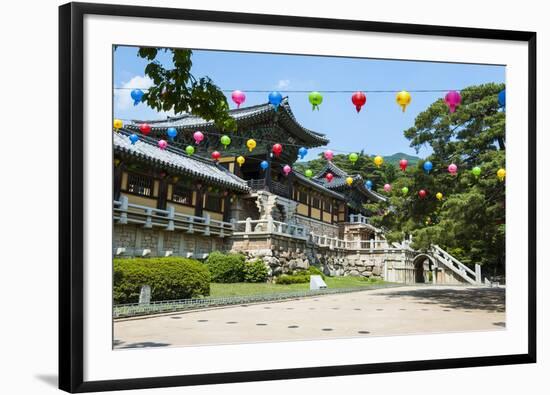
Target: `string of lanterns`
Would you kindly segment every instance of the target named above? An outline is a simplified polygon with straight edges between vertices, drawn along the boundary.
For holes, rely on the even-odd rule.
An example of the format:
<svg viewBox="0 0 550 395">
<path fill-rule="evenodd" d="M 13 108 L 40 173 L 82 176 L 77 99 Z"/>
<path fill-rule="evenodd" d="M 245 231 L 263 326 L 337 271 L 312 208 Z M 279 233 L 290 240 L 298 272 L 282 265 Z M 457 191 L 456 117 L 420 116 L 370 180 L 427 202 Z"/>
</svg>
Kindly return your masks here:
<svg viewBox="0 0 550 395">
<path fill-rule="evenodd" d="M 455 90 L 448 90 L 443 99 L 448 108 L 450 113 L 454 113 L 457 107 L 461 104 L 462 100 L 461 94 Z M 396 93 L 395 101 L 401 108 L 404 113 L 407 107 L 412 102 L 412 96 L 409 91 L 403 90 Z M 356 91 L 351 96 L 351 101 L 358 114 L 367 102 L 367 94 L 363 91 Z M 323 95 L 317 91 L 311 91 L 308 95 L 308 101 L 312 106 L 312 110 L 318 110 L 323 101 Z M 277 91 L 273 91 L 268 93 L 268 101 L 273 107 L 276 112 L 283 99 L 281 92 Z M 231 98 L 238 108 L 246 101 L 246 95 L 243 91 L 237 90 L 231 91 Z M 135 106 L 141 102 L 145 92 L 141 89 L 133 89 L 131 92 L 131 97 L 134 101 Z M 499 106 L 505 109 L 506 98 L 505 89 L 498 93 L 498 100 Z M 441 92 L 441 90 L 419 90 L 415 92 Z M 393 91 L 370 91 L 374 93 L 391 92 Z M 348 91 L 326 91 L 329 92 L 340 92 L 344 93 Z M 125 88 L 114 88 L 117 89 L 127 89 Z M 265 92 L 263 91 L 253 91 L 256 92 Z M 298 93 L 303 91 L 294 91 Z"/>
</svg>

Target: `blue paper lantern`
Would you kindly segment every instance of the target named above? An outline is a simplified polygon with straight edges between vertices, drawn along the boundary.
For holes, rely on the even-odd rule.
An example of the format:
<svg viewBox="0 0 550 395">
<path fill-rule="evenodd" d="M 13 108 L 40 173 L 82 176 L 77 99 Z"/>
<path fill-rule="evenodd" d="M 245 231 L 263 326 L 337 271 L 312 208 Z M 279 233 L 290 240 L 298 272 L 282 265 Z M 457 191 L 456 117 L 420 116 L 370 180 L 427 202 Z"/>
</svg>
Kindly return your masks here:
<svg viewBox="0 0 550 395">
<path fill-rule="evenodd" d="M 305 147 L 301 147 L 298 152 L 298 154 L 300 157 L 300 159 L 305 159 L 303 158 L 307 155 L 308 151 Z"/>
<path fill-rule="evenodd" d="M 139 136 L 136 134 L 132 134 L 129 136 L 129 140 L 130 140 L 132 145 L 134 145 L 138 140 L 139 142 Z"/>
<path fill-rule="evenodd" d="M 373 185 L 372 181 L 371 180 L 367 180 L 365 183 L 366 188 L 369 190 L 371 190 Z"/>
<path fill-rule="evenodd" d="M 429 161 L 425 161 L 423 167 L 425 172 L 428 173 L 432 170 L 433 166 L 433 164 Z"/>
<path fill-rule="evenodd" d="M 134 101 L 134 106 L 137 106 L 141 101 L 144 94 L 145 93 L 141 90 L 139 89 L 135 89 L 131 91 L 131 96 Z"/>
<path fill-rule="evenodd" d="M 277 91 L 274 91 L 269 94 L 268 99 L 269 102 L 275 109 L 276 112 L 278 107 L 279 106 L 283 99 L 282 95 L 281 93 Z"/>
<path fill-rule="evenodd" d="M 172 142 L 177 135 L 177 129 L 173 127 L 171 127 L 167 129 L 167 134 L 171 141 L 172 139 Z"/>
<path fill-rule="evenodd" d="M 502 90 L 498 95 L 498 103 L 500 107 L 505 108 L 506 104 L 506 94 L 505 90 Z"/>
<path fill-rule="evenodd" d="M 268 162 L 264 160 L 264 162 L 263 160 L 260 164 L 261 169 L 262 167 L 262 170 L 266 170 L 269 166 L 269 163 Z"/>
</svg>

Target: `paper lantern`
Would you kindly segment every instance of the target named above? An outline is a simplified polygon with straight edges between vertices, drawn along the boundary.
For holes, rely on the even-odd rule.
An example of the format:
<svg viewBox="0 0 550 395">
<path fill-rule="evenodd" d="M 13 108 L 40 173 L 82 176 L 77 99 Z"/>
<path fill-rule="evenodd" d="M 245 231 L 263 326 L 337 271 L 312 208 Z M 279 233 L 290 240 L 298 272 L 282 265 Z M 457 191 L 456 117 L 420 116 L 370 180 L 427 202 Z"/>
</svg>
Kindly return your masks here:
<svg viewBox="0 0 550 395">
<path fill-rule="evenodd" d="M 144 92 L 140 89 L 135 89 L 131 91 L 131 97 L 134 101 L 134 106 L 137 106 L 141 101 L 144 94 Z"/>
<path fill-rule="evenodd" d="M 402 191 L 402 193 L 404 196 L 408 194 L 409 190 L 408 187 L 403 187 L 401 191 Z"/>
<path fill-rule="evenodd" d="M 272 150 L 273 153 L 275 157 L 279 157 L 281 155 L 283 148 L 282 150 L 282 145 L 278 143 L 277 143 L 273 145 Z"/>
<path fill-rule="evenodd" d="M 334 155 L 333 151 L 329 150 L 325 150 L 327 151 L 324 151 L 324 156 L 326 160 L 331 161 L 333 159 Z"/>
<path fill-rule="evenodd" d="M 139 142 L 139 136 L 136 134 L 132 134 L 129 136 L 129 140 L 130 140 L 132 145 L 134 145 L 138 140 Z"/>
<path fill-rule="evenodd" d="M 418 196 L 422 199 L 424 199 L 426 197 L 427 193 L 424 189 L 422 189 L 418 192 Z"/>
<path fill-rule="evenodd" d="M 429 174 L 433 167 L 433 166 L 432 162 L 428 161 L 426 161 L 425 163 L 424 161 L 423 167 L 424 171 L 428 174 Z"/>
<path fill-rule="evenodd" d="M 303 158 L 307 155 L 308 151 L 307 148 L 303 147 L 302 147 L 298 150 L 298 154 L 300 158 L 301 159 L 305 159 Z"/>
<path fill-rule="evenodd" d="M 194 140 L 197 145 L 204 140 L 204 134 L 202 132 L 198 131 L 196 131 L 193 135 Z"/>
<path fill-rule="evenodd" d="M 123 121 L 119 119 L 114 119 L 113 123 L 113 127 L 117 130 L 123 127 Z"/>
<path fill-rule="evenodd" d="M 243 92 L 239 90 L 235 90 L 234 92 L 233 90 L 231 97 L 234 103 L 237 104 L 237 108 L 239 108 L 241 104 L 245 102 L 246 98 L 246 96 Z"/>
<path fill-rule="evenodd" d="M 372 190 L 372 188 L 373 184 L 371 180 L 367 180 L 365 183 L 365 185 L 368 190 Z"/>
<path fill-rule="evenodd" d="M 168 144 L 166 141 L 161 139 L 161 140 L 158 141 L 158 147 L 163 150 L 167 148 Z"/>
<path fill-rule="evenodd" d="M 246 143 L 247 147 L 248 148 L 251 153 L 256 146 L 257 145 L 255 140 L 253 139 L 248 139 Z"/>
<path fill-rule="evenodd" d="M 366 97 L 365 93 L 364 93 L 360 91 L 356 91 L 352 96 L 351 100 L 355 107 L 356 107 L 356 111 L 359 113 L 361 109 L 366 103 L 367 98 Z"/>
<path fill-rule="evenodd" d="M 401 106 L 403 112 L 405 112 L 407 106 L 410 104 L 411 100 L 411 96 L 409 92 L 402 90 L 404 91 L 399 92 L 396 97 L 396 101 L 399 106 Z"/>
<path fill-rule="evenodd" d="M 167 129 L 167 134 L 171 141 L 173 141 L 176 136 L 177 136 L 177 132 L 176 128 L 172 127 L 171 127 Z"/>
<path fill-rule="evenodd" d="M 260 165 L 261 169 L 265 171 L 269 167 L 269 163 L 265 160 L 260 163 Z"/>
<path fill-rule="evenodd" d="M 475 167 L 471 170 L 471 171 L 474 176 L 474 177 L 478 178 L 481 173 L 481 168 L 477 166 Z"/>
<path fill-rule="evenodd" d="M 359 157 L 357 153 L 351 153 L 348 158 L 351 163 L 354 164 L 356 163 Z"/>
<path fill-rule="evenodd" d="M 402 159 L 399 161 L 399 165 L 402 171 L 406 171 L 406 169 L 408 165 L 408 160 L 406 159 Z"/>
<path fill-rule="evenodd" d="M 276 112 L 283 98 L 280 92 L 274 91 L 275 92 L 271 92 L 268 96 L 268 100 L 270 104 L 274 107 L 274 108 Z"/>
<path fill-rule="evenodd" d="M 323 97 L 320 92 L 314 91 L 312 92 L 310 92 L 308 97 L 309 99 L 310 104 L 312 104 L 312 110 L 319 110 L 319 106 L 322 102 L 323 101 Z"/>
<path fill-rule="evenodd" d="M 306 177 L 311 178 L 313 175 L 313 171 L 311 169 L 307 169 L 305 172 Z"/>
<path fill-rule="evenodd" d="M 443 194 L 441 192 L 437 192 L 436 195 L 436 197 L 440 202 L 443 198 Z"/>
<path fill-rule="evenodd" d="M 327 173 L 325 177 L 326 179 L 329 183 L 332 182 L 332 181 L 334 177 L 332 173 Z"/>
<path fill-rule="evenodd" d="M 213 151 L 211 155 L 211 158 L 216 161 L 218 161 L 219 160 L 221 156 L 220 152 L 216 151 Z"/>
<path fill-rule="evenodd" d="M 376 156 L 374 159 L 374 163 L 379 169 L 382 164 L 383 164 L 384 160 L 381 156 Z"/>
<path fill-rule="evenodd" d="M 501 182 L 504 181 L 506 174 L 506 173 L 505 169 L 501 168 L 497 171 L 497 176 L 498 178 Z"/>
<path fill-rule="evenodd" d="M 457 172 L 458 168 L 456 164 L 453 163 L 448 166 L 448 172 L 453 176 L 457 174 Z"/>
<path fill-rule="evenodd" d="M 461 101 L 461 96 L 459 92 L 452 90 L 454 91 L 449 91 L 445 96 L 444 100 L 449 109 L 450 112 L 453 113 L 456 111 L 456 107 L 460 105 Z"/>
<path fill-rule="evenodd" d="M 146 123 L 143 123 L 139 125 L 139 129 L 142 134 L 147 135 L 151 132 L 151 127 L 150 125 Z"/>
<path fill-rule="evenodd" d="M 292 170 L 291 166 L 289 166 L 288 164 L 283 167 L 283 172 L 285 176 L 289 176 L 288 175 Z"/>
<path fill-rule="evenodd" d="M 386 193 L 392 192 L 391 191 L 392 188 L 390 184 L 385 184 L 383 188 Z"/>
<path fill-rule="evenodd" d="M 226 150 L 227 148 L 227 146 L 230 145 L 231 141 L 230 137 L 226 135 L 223 135 L 220 139 L 221 144 L 223 145 Z"/>
<path fill-rule="evenodd" d="M 351 186 L 353 183 L 353 178 L 351 177 L 347 177 L 346 180 L 346 184 L 347 182 L 348 186 Z"/>
<path fill-rule="evenodd" d="M 498 97 L 498 102 L 499 106 L 505 109 L 506 103 L 506 94 L 505 90 L 503 90 L 499 92 Z"/>
<path fill-rule="evenodd" d="M 189 145 L 188 145 L 185 150 L 188 155 L 193 155 L 195 152 L 195 148 L 193 146 Z"/>
<path fill-rule="evenodd" d="M 238 156 L 236 159 L 236 161 L 240 168 L 245 162 L 245 158 L 242 156 Z"/>
</svg>

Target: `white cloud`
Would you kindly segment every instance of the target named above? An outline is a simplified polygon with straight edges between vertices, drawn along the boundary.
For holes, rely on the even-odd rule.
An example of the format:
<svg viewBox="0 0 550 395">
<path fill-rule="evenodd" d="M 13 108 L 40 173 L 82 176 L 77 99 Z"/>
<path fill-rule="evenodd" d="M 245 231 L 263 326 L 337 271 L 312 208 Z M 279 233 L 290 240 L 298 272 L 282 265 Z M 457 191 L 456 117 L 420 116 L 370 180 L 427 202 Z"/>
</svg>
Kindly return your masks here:
<svg viewBox="0 0 550 395">
<path fill-rule="evenodd" d="M 122 83 L 119 87 L 124 88 L 114 90 L 114 106 L 115 114 L 120 113 L 127 114 L 133 118 L 140 119 L 146 118 L 148 119 L 152 117 L 160 119 L 169 116 L 174 116 L 173 110 L 167 111 L 155 111 L 149 107 L 143 102 L 137 106 L 134 106 L 134 102 L 131 96 L 131 91 L 137 88 L 146 89 L 153 85 L 153 81 L 149 77 L 136 75 L 126 82 Z"/>
<path fill-rule="evenodd" d="M 279 80 L 277 86 L 278 89 L 283 89 L 283 90 L 289 87 L 290 85 L 290 80 L 286 79 L 282 79 L 284 80 Z"/>
</svg>

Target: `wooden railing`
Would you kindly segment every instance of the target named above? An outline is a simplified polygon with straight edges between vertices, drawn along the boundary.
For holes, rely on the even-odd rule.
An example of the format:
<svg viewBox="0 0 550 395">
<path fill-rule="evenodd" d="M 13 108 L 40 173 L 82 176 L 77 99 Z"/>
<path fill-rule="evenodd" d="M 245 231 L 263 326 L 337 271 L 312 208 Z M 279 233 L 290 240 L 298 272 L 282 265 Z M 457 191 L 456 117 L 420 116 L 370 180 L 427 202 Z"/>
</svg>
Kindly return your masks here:
<svg viewBox="0 0 550 395">
<path fill-rule="evenodd" d="M 277 195 L 285 197 L 290 197 L 290 190 L 289 186 L 279 182 L 275 181 L 271 181 L 269 191 Z M 266 179 L 251 179 L 247 180 L 247 184 L 250 188 L 250 189 L 254 191 L 267 189 L 266 186 Z"/>
<path fill-rule="evenodd" d="M 220 237 L 229 236 L 233 234 L 234 226 L 232 223 L 211 219 L 207 214 L 203 217 L 199 217 L 175 212 L 174 206 L 169 207 L 165 210 L 129 203 L 127 197 L 123 196 L 118 201 L 114 200 L 113 217 L 116 222 L 120 224 L 142 224 L 144 228 L 161 227 L 168 231 L 183 230 L 189 233 L 199 233 L 206 236 L 211 235 L 216 235 Z"/>
<path fill-rule="evenodd" d="M 349 222 L 353 224 L 369 224 L 369 222 L 368 217 L 364 216 L 361 214 L 350 214 L 349 217 Z"/>
</svg>

